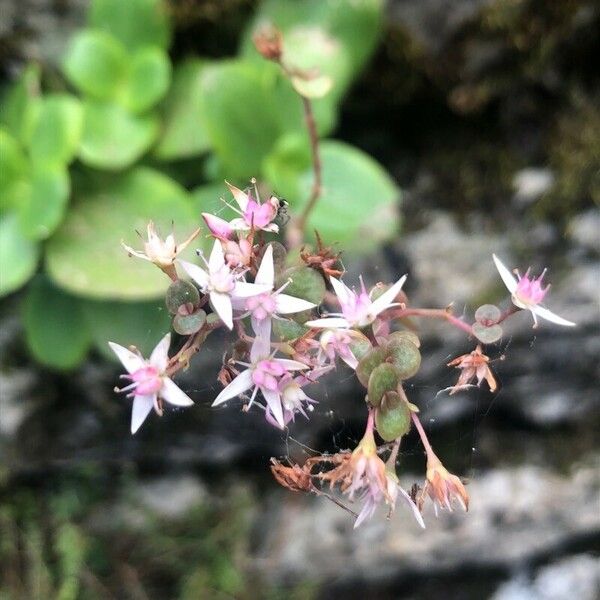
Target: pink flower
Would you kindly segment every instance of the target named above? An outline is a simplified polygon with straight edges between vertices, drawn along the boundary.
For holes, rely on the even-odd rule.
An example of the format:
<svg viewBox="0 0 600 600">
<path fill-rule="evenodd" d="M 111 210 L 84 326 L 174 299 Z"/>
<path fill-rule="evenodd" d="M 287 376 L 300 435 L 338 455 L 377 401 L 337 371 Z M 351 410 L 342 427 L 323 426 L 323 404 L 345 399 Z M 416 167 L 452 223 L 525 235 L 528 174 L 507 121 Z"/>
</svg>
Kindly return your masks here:
<svg viewBox="0 0 600 600">
<path fill-rule="evenodd" d="M 234 303 L 234 308 L 247 311 L 243 316 L 250 315 L 253 329 L 256 335 L 270 341 L 271 333 L 271 318 L 280 316 L 308 310 L 316 306 L 314 303 L 281 293 L 289 283 L 285 284 L 277 290 L 273 290 L 274 286 L 274 273 L 273 248 L 270 244 L 265 251 L 254 283 L 261 286 L 266 291 Z"/>
<path fill-rule="evenodd" d="M 231 239 L 235 230 L 227 221 L 209 213 L 202 213 L 203 218 L 212 235 L 217 238 L 223 240 Z"/>
<path fill-rule="evenodd" d="M 320 351 L 320 358 L 323 359 L 323 355 L 327 357 L 330 361 L 334 361 L 336 356 L 339 356 L 350 368 L 355 369 L 358 364 L 358 360 L 352 352 L 352 345 L 359 341 L 364 341 L 368 343 L 368 338 L 361 333 L 351 329 L 326 329 L 321 335 L 319 339 Z"/>
<path fill-rule="evenodd" d="M 262 230 L 277 233 L 279 230 L 278 226 L 272 222 L 277 215 L 280 205 L 280 201 L 275 196 L 271 196 L 269 200 L 262 204 L 251 195 L 226 182 L 240 210 L 236 210 L 242 217 L 233 220 L 228 224 L 235 230 Z"/>
<path fill-rule="evenodd" d="M 129 374 L 121 377 L 131 380 L 130 384 L 117 391 L 124 392 L 130 392 L 127 397 L 133 397 L 131 433 L 135 434 L 153 407 L 158 415 L 163 415 L 161 399 L 177 406 L 191 406 L 193 402 L 165 373 L 168 362 L 168 351 L 170 344 L 170 333 L 162 338 L 151 354 L 149 360 L 145 360 L 139 353 L 135 353 L 117 343 L 109 342 L 109 346 L 115 353 Z"/>
<path fill-rule="evenodd" d="M 510 272 L 494 253 L 493 259 L 503 281 L 511 294 L 512 301 L 518 308 L 529 310 L 533 317 L 535 328 L 538 324 L 537 317 L 541 318 L 562 326 L 574 326 L 576 324 L 557 315 L 540 305 L 544 298 L 550 286 L 542 288 L 542 280 L 546 271 L 545 269 L 538 278 L 533 279 L 529 277 L 529 270 L 522 277 L 517 271 L 517 280 Z"/>
<path fill-rule="evenodd" d="M 342 313 L 332 313 L 329 317 L 306 322 L 306 326 L 317 328 L 348 328 L 355 327 L 360 328 L 372 324 L 380 313 L 393 306 L 397 305 L 394 300 L 401 289 L 406 279 L 405 275 L 376 299 L 372 300 L 366 290 L 361 278 L 361 292 L 358 294 L 349 288 L 339 279 L 329 277 L 341 307 Z"/>
<path fill-rule="evenodd" d="M 248 408 L 253 404 L 260 390 L 267 404 L 266 408 L 273 416 L 278 426 L 283 429 L 286 423 L 284 416 L 283 391 L 280 386 L 280 382 L 286 378 L 291 372 L 309 368 L 306 364 L 289 359 L 273 358 L 268 355 L 268 343 L 258 337 L 251 349 L 251 363 L 241 363 L 248 368 L 238 374 L 221 392 L 214 401 L 212 406 L 216 406 L 247 391 L 252 390 Z"/>
<path fill-rule="evenodd" d="M 222 246 L 220 240 L 215 240 L 209 260 L 206 264 L 207 270 L 186 261 L 180 261 L 181 266 L 187 273 L 200 287 L 203 292 L 209 294 L 211 306 L 229 329 L 233 329 L 233 314 L 232 299 L 246 298 L 267 291 L 268 287 L 240 281 L 242 274 L 238 272 L 232 271 L 231 267 L 226 263 Z"/>
</svg>

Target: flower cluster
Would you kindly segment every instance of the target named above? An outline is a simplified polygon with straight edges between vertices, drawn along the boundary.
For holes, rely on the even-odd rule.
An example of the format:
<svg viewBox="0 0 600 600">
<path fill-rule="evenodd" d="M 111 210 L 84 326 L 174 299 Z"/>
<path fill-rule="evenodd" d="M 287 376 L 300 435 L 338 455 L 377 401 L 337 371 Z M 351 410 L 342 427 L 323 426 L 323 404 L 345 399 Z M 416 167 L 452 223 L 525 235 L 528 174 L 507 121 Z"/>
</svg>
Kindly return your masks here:
<svg viewBox="0 0 600 600">
<path fill-rule="evenodd" d="M 317 402 L 307 389 L 326 374 L 334 375 L 341 369 L 350 369 L 364 388 L 365 434 L 354 450 L 313 456 L 302 465 L 285 466 L 274 460 L 271 468 L 278 482 L 292 490 L 324 495 L 353 512 L 344 502 L 362 504 L 354 522 L 357 528 L 385 504 L 391 517 L 398 499 L 402 498 L 420 526 L 424 527 L 422 513 L 429 498 L 436 511 L 440 508 L 451 510 L 454 500 L 467 511 L 470 499 L 461 480 L 447 470 L 432 449 L 418 415 L 419 410 L 406 396 L 404 383 L 418 372 L 421 362 L 421 343 L 416 332 L 406 328 L 407 317 L 444 319 L 474 341 L 475 348 L 447 363 L 461 371 L 457 383 L 449 389 L 451 395 L 486 381 L 491 393 L 497 389 L 489 355 L 502 332 L 502 322 L 523 309 L 530 311 L 537 327 L 538 317 L 566 327 L 574 324 L 540 306 L 549 289 L 541 284 L 545 272 L 533 279 L 528 272 L 515 278 L 494 254 L 493 259 L 513 303 L 504 310 L 489 304 L 478 309 L 474 324 L 454 316 L 449 309 L 413 308 L 402 290 L 407 275 L 368 288 L 361 276 L 357 290 L 348 284 L 339 257 L 318 238 L 317 252 L 308 247 L 288 248 L 271 238 L 279 232 L 278 214 L 283 201 L 272 195 L 262 203 L 256 185 L 246 192 L 228 183 L 237 217 L 229 221 L 205 212 L 202 216 L 213 242 L 208 260 L 199 250 L 197 263 L 184 260 L 179 255 L 199 234 L 198 228 L 179 246 L 172 234 L 162 241 L 152 222 L 148 226 L 148 238 L 142 253 L 125 246 L 128 254 L 152 262 L 171 279 L 166 301 L 178 336 L 170 358 L 171 334 L 164 335 L 147 361 L 136 350 L 109 343 L 128 373 L 123 376 L 129 383 L 120 390 L 133 398 L 131 430 L 134 434 L 152 410 L 162 417 L 166 403 L 176 407 L 192 406 L 192 401 L 171 379 L 180 369 L 189 367 L 190 359 L 213 330 L 223 327 L 229 330 L 232 343 L 218 379 L 225 387 L 211 400 L 214 408 L 240 397 L 244 411 L 262 409 L 267 424 L 282 430 L 292 425 L 298 416 L 309 420 Z M 401 486 L 395 469 L 401 441 L 413 426 L 419 435 L 428 460 L 424 482 L 410 493 Z"/>
</svg>

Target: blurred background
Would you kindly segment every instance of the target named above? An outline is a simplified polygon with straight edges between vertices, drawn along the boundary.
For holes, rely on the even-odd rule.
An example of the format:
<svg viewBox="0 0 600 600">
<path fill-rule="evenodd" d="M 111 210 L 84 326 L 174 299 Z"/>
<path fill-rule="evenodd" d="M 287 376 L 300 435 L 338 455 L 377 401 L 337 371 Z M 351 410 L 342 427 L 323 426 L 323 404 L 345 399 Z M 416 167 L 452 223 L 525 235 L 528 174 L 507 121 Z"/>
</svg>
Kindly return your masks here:
<svg viewBox="0 0 600 600">
<path fill-rule="evenodd" d="M 267 599 L 391 598 L 596 599 L 600 585 L 599 377 L 600 201 L 600 8 L 593 0 L 302 0 L 259 1 L 243 0 L 3 0 L 0 6 L 0 482 L 0 598 Z M 317 67 L 334 81 L 330 94 L 314 102 L 323 154 L 326 195 L 311 221 L 328 243 L 338 243 L 352 277 L 362 272 L 370 284 L 409 272 L 406 289 L 413 305 L 443 307 L 453 302 L 457 315 L 507 296 L 490 257 L 495 251 L 509 267 L 550 268 L 548 307 L 579 325 L 571 330 L 546 323 L 532 331 L 529 315 L 517 315 L 489 351 L 501 389 L 436 395 L 457 378 L 446 362 L 474 347 L 458 333 L 438 324 L 420 324 L 424 365 L 407 390 L 420 409 L 434 447 L 448 468 L 469 480 L 470 513 L 426 514 L 427 530 L 421 532 L 401 506 L 391 521 L 379 518 L 354 531 L 351 517 L 326 499 L 296 495 L 277 486 L 268 469 L 270 457 L 300 461 L 318 451 L 353 448 L 365 422 L 360 393 L 349 370 L 314 388 L 320 403 L 310 419 L 283 433 L 267 426 L 259 413 L 240 414 L 235 405 L 212 411 L 225 336 L 215 336 L 178 381 L 197 406 L 150 419 L 134 438 L 129 433 L 130 403 L 112 393 L 120 369 L 107 354 L 107 339 L 150 350 L 170 326 L 162 298 L 167 278 L 123 253 L 119 240 L 141 247 L 136 234 L 150 218 L 183 239 L 199 224 L 199 212 L 218 209 L 224 177 L 242 187 L 254 175 L 298 209 L 311 189 L 310 156 L 299 100 L 274 65 L 265 63 L 251 47 L 252 32 L 268 22 L 282 29 L 288 61 L 301 68 Z M 406 488 L 423 478 L 424 456 L 412 433 L 401 448 L 399 472 Z"/>
</svg>

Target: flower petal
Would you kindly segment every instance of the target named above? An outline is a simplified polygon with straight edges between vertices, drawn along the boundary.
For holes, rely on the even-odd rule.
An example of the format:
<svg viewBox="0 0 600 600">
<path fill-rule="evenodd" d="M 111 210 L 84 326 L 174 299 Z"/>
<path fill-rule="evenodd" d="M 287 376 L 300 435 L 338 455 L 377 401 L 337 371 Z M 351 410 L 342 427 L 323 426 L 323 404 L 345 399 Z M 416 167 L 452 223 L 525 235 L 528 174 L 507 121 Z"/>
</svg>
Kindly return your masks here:
<svg viewBox="0 0 600 600">
<path fill-rule="evenodd" d="M 312 309 L 317 305 L 309 301 L 284 294 L 278 294 L 275 296 L 276 314 L 287 314 L 299 312 Z"/>
<path fill-rule="evenodd" d="M 275 358 L 274 357 L 273 361 L 278 363 L 282 365 L 285 369 L 289 371 L 294 370 L 301 370 L 309 368 L 308 365 L 301 362 L 289 359 Z"/>
<path fill-rule="evenodd" d="M 515 292 L 518 283 L 515 277 L 511 273 L 508 269 L 500 260 L 494 253 L 493 255 L 493 259 L 496 267 L 505 285 L 511 294 Z"/>
<path fill-rule="evenodd" d="M 274 284 L 274 273 L 273 252 L 273 248 L 271 244 L 269 244 L 266 249 L 263 255 L 260 266 L 255 278 L 255 284 L 265 285 L 272 289 Z"/>
<path fill-rule="evenodd" d="M 266 292 L 271 291 L 272 287 L 250 283 L 245 282 L 241 281 L 236 281 L 234 290 L 231 293 L 232 297 L 242 298 L 246 298 L 258 295 Z"/>
<path fill-rule="evenodd" d="M 271 411 L 281 429 L 284 429 L 285 423 L 281 401 L 281 397 L 279 392 L 273 391 L 268 390 L 261 387 L 261 390 L 269 408 Z"/>
<path fill-rule="evenodd" d="M 215 272 L 225 265 L 225 261 L 223 248 L 221 243 L 219 240 L 215 240 L 209 259 L 208 264 L 210 273 Z"/>
<path fill-rule="evenodd" d="M 354 292 L 350 289 L 340 280 L 330 276 L 330 281 L 336 295 L 342 305 L 346 305 L 350 304 L 353 296 L 354 296 Z"/>
<path fill-rule="evenodd" d="M 168 351 L 170 346 L 171 334 L 167 333 L 158 343 L 152 352 L 149 362 L 158 369 L 161 374 L 165 371 L 168 361 Z"/>
<path fill-rule="evenodd" d="M 229 223 L 220 217 L 207 213 L 202 213 L 202 216 L 211 233 L 215 236 L 219 238 L 229 239 L 233 234 L 233 229 Z"/>
<path fill-rule="evenodd" d="M 376 316 L 392 305 L 395 298 L 400 291 L 408 275 L 404 275 L 393 285 L 385 292 L 382 294 L 372 303 L 369 311 L 372 316 Z"/>
<path fill-rule="evenodd" d="M 255 334 L 255 338 L 260 339 L 264 345 L 267 349 L 267 355 L 270 349 L 270 344 L 272 324 L 271 318 L 269 317 L 260 320 L 252 316 L 251 319 L 252 327 Z"/>
<path fill-rule="evenodd" d="M 531 312 L 536 314 L 540 317 L 553 323 L 564 326 L 575 326 L 576 323 L 567 320 L 559 316 L 547 309 L 539 305 L 530 307 Z"/>
<path fill-rule="evenodd" d="M 230 184 L 229 182 L 225 181 L 225 182 L 241 210 L 244 211 L 246 210 L 249 199 L 247 194 L 238 188 Z"/>
<path fill-rule="evenodd" d="M 233 312 L 231 300 L 227 294 L 219 292 L 210 292 L 210 302 L 212 307 L 224 323 L 230 330 L 233 329 Z"/>
<path fill-rule="evenodd" d="M 213 402 L 211 406 L 216 406 L 230 399 L 235 397 L 251 388 L 253 386 L 252 377 L 252 373 L 250 369 L 246 369 L 234 378 L 220 393 Z"/>
<path fill-rule="evenodd" d="M 151 394 L 152 395 L 136 395 L 133 400 L 131 420 L 131 433 L 135 434 L 147 417 L 154 405 L 155 395 Z"/>
<path fill-rule="evenodd" d="M 409 495 L 401 486 L 397 486 L 398 491 L 402 497 L 411 509 L 415 518 L 420 526 L 424 529 L 426 528 L 424 521 L 420 512 L 418 508 Z"/>
<path fill-rule="evenodd" d="M 207 272 L 199 266 L 189 262 L 181 260 L 177 261 L 184 270 L 203 290 L 207 289 L 209 282 L 209 276 Z"/>
<path fill-rule="evenodd" d="M 350 323 L 346 319 L 342 318 L 334 317 L 326 318 L 308 321 L 303 324 L 313 328 L 330 328 L 334 329 L 341 328 L 350 328 Z"/>
<path fill-rule="evenodd" d="M 189 406 L 194 404 L 187 394 L 185 394 L 169 377 L 164 377 L 162 381 L 162 386 L 160 392 L 160 396 L 170 404 L 178 406 Z"/>
<path fill-rule="evenodd" d="M 146 362 L 141 356 L 120 345 L 113 342 L 108 342 L 109 346 L 117 356 L 129 374 L 145 366 Z"/>
<path fill-rule="evenodd" d="M 151 259 L 143 252 L 137 251 L 122 242 L 121 241 L 121 245 L 126 251 L 129 255 L 137 257 L 146 260 L 151 261 Z"/>
</svg>

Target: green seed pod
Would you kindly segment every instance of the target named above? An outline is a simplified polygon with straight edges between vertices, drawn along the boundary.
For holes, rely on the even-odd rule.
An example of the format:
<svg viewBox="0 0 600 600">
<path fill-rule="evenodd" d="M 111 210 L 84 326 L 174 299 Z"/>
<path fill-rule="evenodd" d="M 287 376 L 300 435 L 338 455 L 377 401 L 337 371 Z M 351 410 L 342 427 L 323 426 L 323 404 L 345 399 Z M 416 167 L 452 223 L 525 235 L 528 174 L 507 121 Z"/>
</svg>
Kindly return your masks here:
<svg viewBox="0 0 600 600">
<path fill-rule="evenodd" d="M 304 266 L 299 267 L 292 267 L 283 272 L 277 279 L 276 288 L 284 284 L 290 279 L 293 281 L 285 288 L 285 293 L 298 298 L 304 299 L 317 305 L 321 303 L 325 295 L 326 289 L 325 282 L 322 276 L 316 270 Z"/>
<path fill-rule="evenodd" d="M 167 290 L 165 302 L 168 310 L 171 314 L 177 314 L 181 305 L 192 304 L 195 308 L 198 304 L 200 298 L 198 289 L 191 282 L 180 279 L 172 283 Z"/>
<path fill-rule="evenodd" d="M 488 344 L 498 341 L 502 337 L 503 331 L 501 326 L 496 324 L 488 327 L 478 322 L 473 324 L 472 329 L 475 336 L 483 343 Z"/>
<path fill-rule="evenodd" d="M 418 348 L 420 348 L 420 340 L 418 336 L 414 332 L 407 330 L 402 330 L 404 331 L 399 331 L 391 333 L 388 337 L 388 341 L 390 342 L 394 340 L 406 339 L 410 341 Z"/>
<path fill-rule="evenodd" d="M 368 401 L 370 405 L 375 407 L 379 406 L 384 395 L 388 392 L 395 392 L 400 381 L 396 368 L 390 363 L 384 362 L 373 369 L 369 378 L 368 385 Z"/>
<path fill-rule="evenodd" d="M 383 347 L 376 347 L 368 351 L 359 362 L 356 368 L 356 373 L 357 377 L 364 387 L 368 387 L 369 379 L 372 372 L 376 367 L 385 362 L 387 355 L 387 348 Z"/>
<path fill-rule="evenodd" d="M 419 370 L 421 362 L 421 355 L 417 346 L 411 341 L 406 338 L 395 338 L 389 342 L 388 347 L 389 357 L 391 362 L 397 369 L 401 380 L 405 380 L 415 375 Z"/>
<path fill-rule="evenodd" d="M 375 410 L 375 422 L 377 431 L 383 440 L 390 442 L 404 435 L 410 430 L 411 418 L 410 410 L 405 401 L 401 398 L 397 392 L 389 392 L 385 394 L 380 406 Z"/>
<path fill-rule="evenodd" d="M 193 313 L 188 315 L 177 314 L 173 319 L 173 327 L 176 332 L 182 335 L 192 335 L 201 329 L 206 321 L 206 314 L 201 308 Z"/>
<path fill-rule="evenodd" d="M 277 340 L 282 342 L 295 340 L 305 334 L 308 330 L 308 328 L 290 319 L 273 319 L 272 326 L 274 335 Z"/>
</svg>

